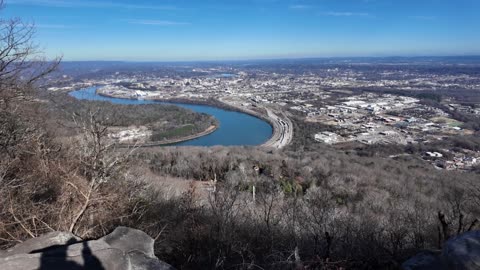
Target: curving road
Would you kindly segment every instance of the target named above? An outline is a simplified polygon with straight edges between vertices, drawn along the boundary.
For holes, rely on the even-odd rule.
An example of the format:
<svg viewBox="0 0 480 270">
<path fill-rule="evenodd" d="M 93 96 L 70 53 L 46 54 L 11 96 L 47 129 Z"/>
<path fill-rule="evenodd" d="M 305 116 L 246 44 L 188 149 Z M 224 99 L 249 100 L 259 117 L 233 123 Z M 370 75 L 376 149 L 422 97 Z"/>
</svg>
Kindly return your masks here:
<svg viewBox="0 0 480 270">
<path fill-rule="evenodd" d="M 281 117 L 275 114 L 271 109 L 265 108 L 268 116 L 271 120 L 274 130 L 272 138 L 261 146 L 271 147 L 275 148 L 280 149 L 290 144 L 293 138 L 293 125 L 290 119 L 284 115 Z"/>
</svg>

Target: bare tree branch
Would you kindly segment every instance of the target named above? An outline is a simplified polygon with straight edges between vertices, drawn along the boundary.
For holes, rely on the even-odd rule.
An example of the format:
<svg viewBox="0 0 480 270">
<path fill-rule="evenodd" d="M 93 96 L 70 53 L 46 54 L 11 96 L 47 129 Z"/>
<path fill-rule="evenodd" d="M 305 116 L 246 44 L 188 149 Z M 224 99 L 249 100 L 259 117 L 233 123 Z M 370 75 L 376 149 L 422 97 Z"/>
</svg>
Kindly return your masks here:
<svg viewBox="0 0 480 270">
<path fill-rule="evenodd" d="M 8 108 L 11 101 L 18 99 L 28 99 L 30 91 L 36 87 L 40 81 L 44 79 L 58 67 L 61 57 L 58 57 L 51 61 L 47 61 L 38 46 L 34 43 L 35 27 L 34 23 L 26 23 L 17 18 L 9 19 L 0 18 L 0 104 Z M 4 6 L 4 0 L 0 1 L 0 11 Z"/>
</svg>

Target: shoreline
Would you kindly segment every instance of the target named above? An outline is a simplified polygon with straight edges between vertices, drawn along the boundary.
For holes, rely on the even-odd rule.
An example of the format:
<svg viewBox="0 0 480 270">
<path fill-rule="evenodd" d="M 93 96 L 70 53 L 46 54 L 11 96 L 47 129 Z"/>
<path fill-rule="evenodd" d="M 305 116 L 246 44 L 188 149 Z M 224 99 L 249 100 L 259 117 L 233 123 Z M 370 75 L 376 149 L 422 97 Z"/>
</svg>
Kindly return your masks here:
<svg viewBox="0 0 480 270">
<path fill-rule="evenodd" d="M 257 146 L 262 147 L 282 148 L 290 143 L 293 136 L 293 133 L 287 140 L 285 143 L 279 143 L 285 136 L 284 128 L 282 129 L 277 116 L 273 114 L 270 110 L 266 109 L 268 115 L 264 115 L 258 112 L 241 107 L 233 105 L 218 99 L 206 99 L 208 100 L 182 98 L 168 99 L 149 98 L 144 100 L 168 103 L 180 103 L 196 105 L 203 105 L 216 107 L 224 110 L 228 110 L 247 114 L 267 122 L 272 127 L 272 134 L 268 140 Z M 147 145 L 143 147 L 163 146 L 191 140 L 208 135 L 217 130 L 218 127 L 212 131 L 198 136 L 197 137 L 168 143 Z M 96 94 L 104 97 L 136 100 L 140 100 L 132 97 L 125 97 L 107 94 L 99 92 L 97 88 Z M 291 121 L 287 118 L 287 122 L 291 125 Z"/>
<path fill-rule="evenodd" d="M 258 118 L 267 122 L 272 128 L 272 137 L 274 128 L 273 119 L 271 119 L 267 116 L 257 112 L 240 107 L 235 106 L 223 101 L 216 99 L 210 98 L 212 99 L 192 99 L 182 98 L 164 99 L 154 98 L 140 99 L 129 97 L 125 97 L 113 95 L 104 94 L 104 93 L 97 92 L 97 95 L 110 98 L 116 98 L 134 100 L 156 101 L 158 102 L 171 103 L 173 106 L 176 103 L 180 103 L 194 105 L 199 105 L 210 106 L 225 110 L 236 112 L 244 113 L 254 117 Z"/>
<path fill-rule="evenodd" d="M 206 136 L 216 131 L 219 127 L 218 123 L 217 125 L 213 125 L 209 127 L 205 130 L 199 133 L 180 138 L 175 139 L 171 139 L 163 141 L 144 143 L 140 144 L 124 143 L 119 143 L 118 146 L 123 148 L 128 147 L 138 147 L 143 148 L 150 147 L 163 146 L 167 146 L 196 139 L 201 137 Z"/>
<path fill-rule="evenodd" d="M 236 110 L 253 116 L 261 119 L 269 123 L 272 128 L 272 136 L 266 141 L 262 144 L 257 146 L 263 147 L 267 147 L 280 149 L 286 146 L 292 142 L 293 133 L 290 138 L 288 138 L 284 143 L 283 140 L 285 137 L 285 133 L 287 133 L 283 127 L 282 129 L 282 124 L 279 122 L 280 118 L 274 114 L 271 110 L 267 108 L 263 108 L 267 113 L 267 115 L 264 115 L 258 112 L 244 108 L 240 106 L 236 106 L 228 103 L 224 101 L 218 101 L 235 109 Z M 294 127 L 290 119 L 285 118 L 286 124 L 287 126 Z"/>
</svg>

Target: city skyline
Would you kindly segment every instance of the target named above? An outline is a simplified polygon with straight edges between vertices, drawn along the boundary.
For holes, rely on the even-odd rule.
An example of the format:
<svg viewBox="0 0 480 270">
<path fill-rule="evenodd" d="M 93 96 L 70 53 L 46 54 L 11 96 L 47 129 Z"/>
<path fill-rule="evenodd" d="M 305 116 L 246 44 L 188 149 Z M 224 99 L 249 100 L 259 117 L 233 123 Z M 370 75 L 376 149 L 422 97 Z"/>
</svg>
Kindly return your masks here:
<svg viewBox="0 0 480 270">
<path fill-rule="evenodd" d="M 3 17 L 19 17 L 29 23 L 34 23 L 37 29 L 36 40 L 51 58 L 62 54 L 67 61 L 88 60 L 171 61 L 234 60 L 288 58 L 333 57 L 478 55 L 480 54 L 480 38 L 476 33 L 480 20 L 476 14 L 480 7 L 480 2 L 471 0 L 452 1 L 442 0 L 403 1 L 357 0 L 338 1 L 326 0 L 319 1 L 277 0 L 218 1 L 210 0 L 200 2 L 191 0 L 173 1 L 123 1 L 33 0 L 7 0 Z"/>
</svg>

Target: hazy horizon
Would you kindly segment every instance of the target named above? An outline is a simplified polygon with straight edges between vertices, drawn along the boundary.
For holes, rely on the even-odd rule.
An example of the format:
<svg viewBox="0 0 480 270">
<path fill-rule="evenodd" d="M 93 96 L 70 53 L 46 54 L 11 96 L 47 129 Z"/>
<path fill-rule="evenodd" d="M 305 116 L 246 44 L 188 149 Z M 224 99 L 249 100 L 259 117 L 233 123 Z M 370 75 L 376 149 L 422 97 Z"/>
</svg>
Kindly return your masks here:
<svg viewBox="0 0 480 270">
<path fill-rule="evenodd" d="M 330 0 L 317 1 L 307 0 L 265 0 L 225 1 L 211 0 L 203 1 L 183 0 L 179 1 L 167 0 L 162 1 L 142 0 L 137 1 L 75 0 L 6 0 L 5 17 L 19 17 L 37 26 L 36 40 L 51 58 L 62 54 L 67 61 L 101 60 L 146 61 L 199 61 L 341 57 L 355 57 L 480 55 L 480 38 L 477 33 L 480 20 L 476 11 L 480 10 L 480 2 L 471 0 L 449 1 L 445 0 L 435 1 L 431 0 L 413 1 L 346 0 L 341 2 Z"/>
<path fill-rule="evenodd" d="M 219 62 L 250 62 L 261 61 L 259 62 L 268 61 L 298 61 L 321 60 L 360 60 L 364 59 L 368 60 L 393 59 L 420 59 L 424 58 L 431 59 L 435 60 L 443 58 L 468 58 L 466 59 L 473 58 L 480 60 L 480 55 L 435 55 L 401 56 L 397 55 L 385 56 L 349 56 L 315 57 L 303 57 L 281 58 L 266 58 L 226 59 L 212 60 L 208 59 L 202 60 L 164 60 L 166 61 L 158 60 L 125 60 L 121 59 L 111 60 L 98 60 L 94 59 L 78 60 L 64 60 L 61 62 L 113 62 L 136 63 L 199 63 L 210 62 L 214 63 Z"/>
</svg>

